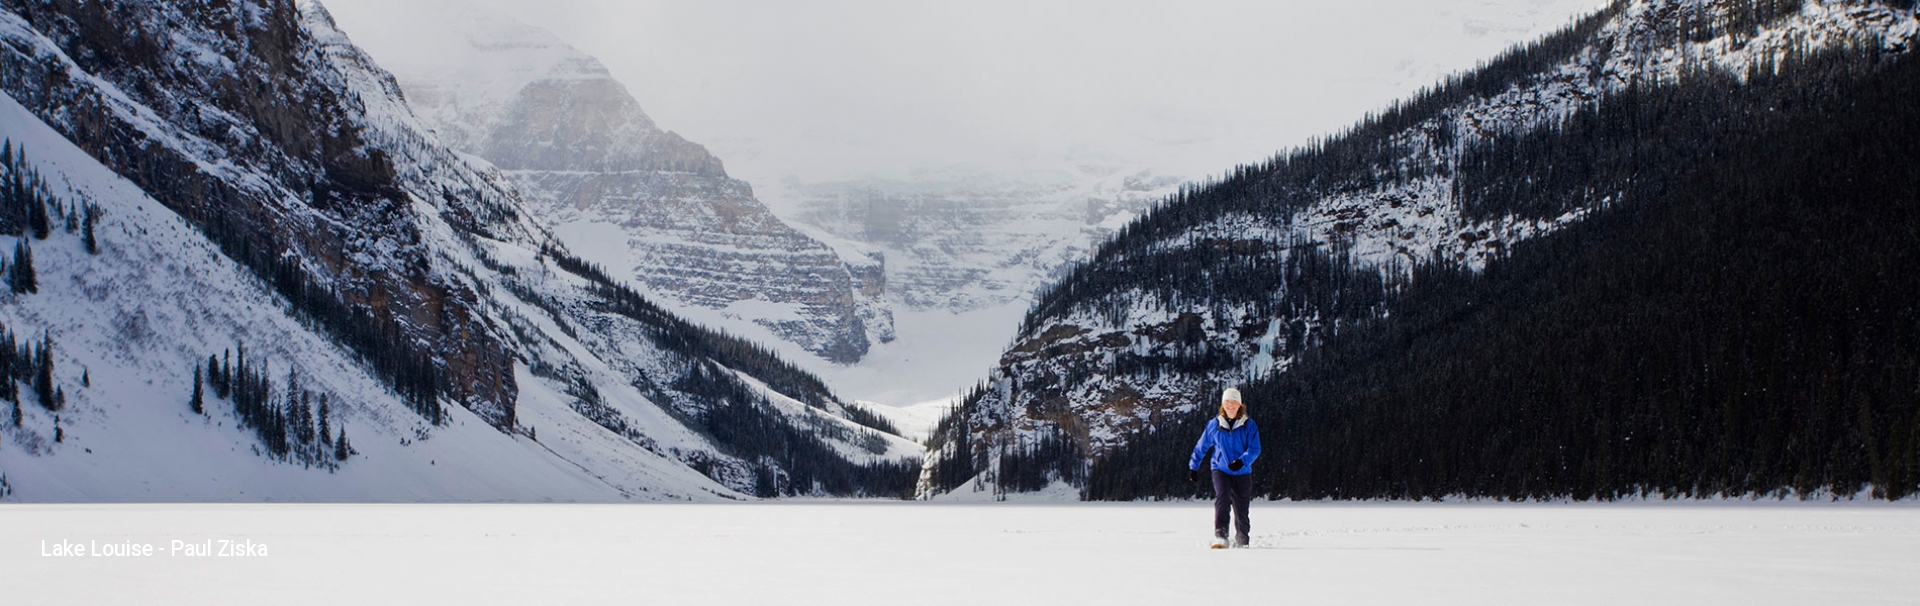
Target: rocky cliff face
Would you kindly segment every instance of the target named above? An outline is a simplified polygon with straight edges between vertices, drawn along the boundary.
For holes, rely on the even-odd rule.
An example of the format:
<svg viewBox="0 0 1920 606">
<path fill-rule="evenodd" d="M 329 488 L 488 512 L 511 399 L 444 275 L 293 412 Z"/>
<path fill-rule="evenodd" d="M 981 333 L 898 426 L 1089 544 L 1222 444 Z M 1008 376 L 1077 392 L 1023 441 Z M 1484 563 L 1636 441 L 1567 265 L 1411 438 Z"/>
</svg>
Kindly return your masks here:
<svg viewBox="0 0 1920 606">
<path fill-rule="evenodd" d="M 1482 269 L 1518 244 L 1581 222 L 1623 194 L 1611 184 L 1515 204 L 1524 211 L 1493 211 L 1470 202 L 1516 187 L 1482 178 L 1487 150 L 1517 133 L 1562 127 L 1569 117 L 1612 96 L 1698 77 L 1740 78 L 1774 67 L 1787 53 L 1850 49 L 1884 53 L 1908 53 L 1920 26 L 1909 3 L 1829 0 L 1754 4 L 1706 0 L 1624 0 L 1547 40 L 1513 53 L 1314 148 L 1230 172 L 1224 179 L 1177 195 L 1125 229 L 1039 299 L 984 390 L 975 393 L 935 454 L 930 492 L 948 489 L 977 472 L 968 459 L 1052 438 L 1073 442 L 1073 457 L 1096 459 L 1161 426 L 1163 417 L 1208 408 L 1220 387 L 1279 373 L 1341 326 L 1372 317 L 1423 267 Z M 953 461 L 959 472 L 940 471 L 940 460 Z"/>
<path fill-rule="evenodd" d="M 594 58 L 576 51 L 548 33 L 501 16 L 463 9 L 445 11 L 441 35 L 422 39 L 384 40 L 378 28 L 359 38 L 377 54 L 387 47 L 413 58 L 432 50 L 434 59 L 406 58 L 391 63 L 413 107 L 453 147 L 486 158 L 521 186 L 535 215 L 556 225 L 558 235 L 582 255 L 674 304 L 719 311 L 719 315 L 760 325 L 828 360 L 849 364 L 862 358 L 871 342 L 891 340 L 891 314 L 874 298 L 877 259 L 848 259 L 774 218 L 745 182 L 729 178 L 721 162 L 697 144 L 657 127 L 620 83 Z"/>
<path fill-rule="evenodd" d="M 0 5 L 0 127 L 19 166 L 33 166 L 66 204 L 104 211 L 97 246 L 51 245 L 41 252 L 47 289 L 0 303 L 0 319 L 12 333 L 45 335 L 44 368 L 62 367 L 63 396 L 0 444 L 0 460 L 30 498 L 121 499 L 160 494 L 169 499 L 664 499 L 815 494 L 897 494 L 913 481 L 918 446 L 875 428 L 885 424 L 840 402 L 822 382 L 757 345 L 689 322 L 581 260 L 529 213 L 514 182 L 489 164 L 445 146 L 410 110 L 396 81 L 342 33 L 319 3 L 271 0 L 199 3 L 4 0 Z M 309 394 L 261 387 L 247 410 L 217 394 L 189 412 L 182 398 L 203 379 L 208 355 L 242 348 L 270 374 L 252 384 L 315 387 L 367 447 L 325 471 L 291 459 L 284 442 L 252 442 L 236 428 L 310 427 Z M 653 139 L 607 139 L 607 169 L 667 166 L 657 174 L 699 176 L 719 164 L 665 134 Z M 334 468 L 379 486 L 322 480 Z M 565 119 L 529 120 L 530 128 L 572 129 Z M 284 482 L 264 483 L 258 469 L 282 466 Z M 535 153 L 527 166 L 566 160 Z M 707 196 L 725 190 L 679 185 Z M 106 467 L 143 473 L 92 473 Z"/>
<path fill-rule="evenodd" d="M 209 233 L 224 249 L 286 292 L 313 293 L 312 321 L 377 363 L 390 384 L 421 399 L 449 395 L 501 428 L 513 425 L 516 393 L 510 355 L 476 307 L 478 295 L 442 270 L 424 239 L 421 212 L 469 231 L 522 239 L 533 237 L 521 217 L 481 175 L 449 168 L 454 164 L 397 164 L 391 153 L 430 147 L 409 130 L 368 122 L 369 108 L 398 100 L 380 93 L 394 85 L 365 69 L 371 63 L 344 41 L 316 37 L 302 19 L 327 20 L 316 6 L 305 13 L 289 0 L 186 6 L 165 2 L 91 2 L 8 0 L 0 24 L 9 46 L 0 55 L 0 87 L 85 150 Z"/>
</svg>

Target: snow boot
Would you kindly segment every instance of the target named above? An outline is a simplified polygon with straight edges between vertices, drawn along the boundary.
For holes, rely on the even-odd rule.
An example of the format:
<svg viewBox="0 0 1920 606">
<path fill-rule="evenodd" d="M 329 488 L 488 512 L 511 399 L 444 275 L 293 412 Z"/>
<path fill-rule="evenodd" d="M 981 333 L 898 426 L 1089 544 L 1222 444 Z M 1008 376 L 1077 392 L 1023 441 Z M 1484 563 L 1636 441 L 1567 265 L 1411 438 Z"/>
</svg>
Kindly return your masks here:
<svg viewBox="0 0 1920 606">
<path fill-rule="evenodd" d="M 1245 534 L 1240 534 L 1235 537 L 1233 545 L 1236 548 L 1248 548 L 1250 543 L 1249 536 Z"/>
<path fill-rule="evenodd" d="M 1224 549 L 1228 548 L 1227 538 L 1225 532 L 1216 532 L 1210 545 L 1210 549 Z"/>
</svg>

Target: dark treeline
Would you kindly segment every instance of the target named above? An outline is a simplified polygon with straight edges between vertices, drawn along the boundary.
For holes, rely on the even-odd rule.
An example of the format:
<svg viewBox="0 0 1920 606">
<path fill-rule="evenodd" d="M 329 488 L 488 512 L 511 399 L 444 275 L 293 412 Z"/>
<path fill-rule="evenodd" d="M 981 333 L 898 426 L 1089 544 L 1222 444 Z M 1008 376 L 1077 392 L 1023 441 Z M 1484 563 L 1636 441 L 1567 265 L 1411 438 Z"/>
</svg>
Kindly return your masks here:
<svg viewBox="0 0 1920 606">
<path fill-rule="evenodd" d="M 1302 356 L 1293 368 L 1243 389 L 1268 440 L 1255 487 L 1272 497 L 1422 499 L 1456 495 L 1511 499 L 1853 494 L 1869 489 L 1875 498 L 1900 499 L 1920 491 L 1920 271 L 1920 104 L 1920 61 L 1867 49 L 1797 55 L 1749 74 L 1747 84 L 1708 73 L 1689 74 L 1678 87 L 1636 88 L 1585 109 L 1561 127 L 1506 137 L 1474 153 L 1477 162 L 1462 169 L 1467 198 L 1489 213 L 1526 212 L 1532 200 L 1582 191 L 1619 191 L 1619 197 L 1563 231 L 1519 244 L 1478 273 L 1447 265 L 1421 266 L 1385 315 L 1353 325 Z M 1090 499 L 1122 499 L 1193 495 L 1178 473 L 1206 412 L 1168 423 L 1093 464 L 1086 487 Z M 1486 184 L 1541 188 L 1510 195 Z M 1559 176 L 1565 170 L 1589 171 L 1584 178 Z"/>
<path fill-rule="evenodd" d="M 1256 164 L 1236 166 L 1218 179 L 1186 187 L 1121 230 L 1087 261 L 1044 289 L 1023 321 L 1020 336 L 1027 337 L 1049 319 L 1064 317 L 1079 309 L 1111 308 L 1139 303 L 1123 295 L 1136 288 L 1173 307 L 1190 307 L 1197 301 L 1216 299 L 1258 302 L 1272 294 L 1263 283 L 1226 280 L 1189 281 L 1201 264 L 1185 260 L 1191 250 L 1169 245 L 1169 239 L 1224 216 L 1244 213 L 1283 225 L 1298 211 L 1326 196 L 1369 190 L 1469 168 L 1440 160 L 1459 140 L 1450 123 L 1443 121 L 1422 146 L 1398 137 L 1470 99 L 1491 97 L 1544 72 L 1592 43 L 1600 28 L 1623 11 L 1627 3 L 1618 0 L 1602 10 L 1544 38 L 1510 50 L 1468 72 L 1449 77 L 1335 135 Z M 1730 35 L 1737 45 L 1764 25 L 1800 11 L 1803 0 L 1741 0 L 1694 6 L 1668 5 L 1651 20 L 1653 43 L 1676 43 Z M 1515 201 L 1527 210 L 1522 217 L 1536 217 L 1586 201 L 1585 194 L 1528 196 L 1529 191 L 1543 194 L 1593 182 L 1620 164 L 1591 166 L 1575 162 L 1557 165 L 1566 172 L 1531 172 L 1555 183 L 1514 189 L 1511 183 L 1493 181 L 1459 182 L 1470 218 Z M 1912 9 L 1913 0 L 1884 2 L 1896 8 Z M 1483 163 L 1488 156 L 1484 149 L 1464 163 Z M 1603 128 L 1608 125 L 1568 125 L 1574 129 Z M 1539 157 L 1525 154 L 1505 154 L 1497 157 Z"/>
<path fill-rule="evenodd" d="M 9 139 L 0 143 L 0 233 L 18 236 L 30 233 L 37 239 L 46 240 L 52 229 L 51 207 L 57 207 L 59 202 L 51 193 L 43 177 L 27 163 L 24 146 L 17 146 Z"/>
<path fill-rule="evenodd" d="M 611 279 L 602 268 L 550 247 L 545 252 L 562 269 L 587 279 L 594 284 L 594 294 L 600 297 L 598 309 L 634 320 L 649 328 L 655 343 L 664 349 L 694 359 L 709 359 L 758 379 L 776 391 L 823 410 L 842 410 L 848 419 L 865 426 L 896 435 L 900 431 L 879 416 L 852 406 L 838 406 L 838 399 L 821 379 L 781 358 L 775 353 L 756 343 L 692 323 L 661 308 L 630 288 Z"/>
<path fill-rule="evenodd" d="M 1648 85 L 1633 84 L 1603 100 L 1600 111 L 1583 111 L 1549 127 L 1517 133 L 1497 133 L 1485 143 L 1468 147 L 1462 154 L 1454 185 L 1465 218 L 1480 220 L 1509 216 L 1524 219 L 1547 219 L 1574 209 L 1597 206 L 1624 192 L 1643 198 L 1696 190 L 1697 173 L 1671 169 L 1676 166 L 1715 167 L 1732 144 L 1749 143 L 1777 151 L 1801 141 L 1760 139 L 1746 122 L 1778 120 L 1780 111 L 1802 111 L 1825 104 L 1845 103 L 1817 87 L 1825 84 L 1824 77 L 1806 74 L 1850 69 L 1830 64 L 1854 61 L 1838 54 L 1810 58 L 1794 50 L 1784 64 L 1764 58 L 1749 70 L 1756 87 L 1743 90 L 1731 74 L 1704 68 L 1687 75 L 1689 85 L 1680 91 Z M 1726 103 L 1710 94 L 1763 95 Z M 1781 78 L 1780 69 L 1799 75 Z M 1795 89 L 1795 81 L 1810 85 Z M 1674 99 L 1690 93 L 1691 99 Z"/>
<path fill-rule="evenodd" d="M 8 139 L 0 142 L 0 234 L 19 236 L 11 257 L 0 258 L 0 275 L 4 276 L 9 290 L 15 294 L 33 294 L 39 292 L 38 278 L 28 237 L 45 241 L 62 223 L 66 232 L 80 234 L 85 248 L 90 254 L 98 254 L 99 250 L 96 236 L 96 225 L 103 212 L 94 204 L 69 202 L 53 195 L 44 178 L 28 163 L 24 146 L 17 146 Z"/>
<path fill-rule="evenodd" d="M 1326 247 L 1291 241 L 1278 246 L 1248 240 L 1230 241 L 1222 239 L 1130 258 L 1127 262 L 1089 265 L 1076 272 L 1080 284 L 1093 285 L 1104 294 L 1071 304 L 1098 313 L 1117 326 L 1137 306 L 1187 312 L 1212 309 L 1211 318 L 1229 318 L 1226 309 L 1245 309 L 1258 318 L 1292 317 L 1279 344 L 1290 349 L 1307 345 L 1308 321 L 1372 315 L 1398 286 L 1394 272 L 1383 273 L 1356 267 L 1341 246 Z M 1119 352 L 1112 364 L 1080 370 L 1113 374 L 1203 373 L 1237 366 L 1240 361 L 1233 352 L 1206 348 L 1206 329 L 1221 332 L 1240 330 L 1240 326 L 1202 326 L 1195 317 L 1193 323 L 1176 322 L 1180 334 L 1164 335 L 1159 340 L 1175 347 L 1168 350 L 1151 350 L 1144 339 L 1136 341 L 1143 348 Z"/>
<path fill-rule="evenodd" d="M 645 443 L 648 439 L 639 429 L 632 426 L 627 422 L 627 417 L 617 409 L 606 403 L 599 391 L 591 382 L 582 377 L 570 377 L 554 372 L 543 364 L 532 369 L 537 375 L 556 380 L 566 382 L 565 393 L 575 398 L 569 405 L 574 411 L 603 428 L 636 442 Z"/>
<path fill-rule="evenodd" d="M 1284 256 L 1247 253 L 1268 250 L 1219 244 L 1186 249 L 1183 254 L 1155 254 L 1130 264 L 1089 266 L 1083 276 L 1099 275 L 1116 284 L 1131 280 L 1147 294 L 1139 300 L 1110 296 L 1092 305 L 1102 314 L 1126 314 L 1129 306 L 1168 301 L 1176 310 L 1246 304 L 1259 317 L 1285 317 L 1274 343 L 1276 356 L 1291 355 L 1311 346 L 1332 328 L 1313 329 L 1314 324 L 1375 315 L 1404 280 L 1389 277 L 1374 269 L 1355 266 L 1344 252 L 1294 244 Z M 1072 422 L 1068 404 L 1075 387 L 1097 377 L 1137 377 L 1142 385 L 1181 377 L 1212 376 L 1241 367 L 1246 353 L 1207 338 L 1207 331 L 1241 331 L 1249 326 L 1209 326 L 1197 313 L 1183 313 L 1161 331 L 1128 336 L 1130 343 L 1112 349 L 1109 356 L 1074 355 L 1073 344 L 1052 345 L 1030 354 L 1045 363 L 1027 365 L 1007 378 L 1009 390 L 1031 395 L 1037 416 Z M 971 455 L 938 455 L 929 481 L 936 492 L 949 491 L 982 472 L 1002 473 L 1001 466 L 1010 466 L 1006 475 L 1024 487 L 1038 475 L 1074 482 L 1084 477 L 1084 453 L 1034 445 L 997 445 L 973 434 L 971 420 L 990 413 L 978 406 L 988 387 L 981 385 L 966 393 L 929 436 L 929 453 L 941 453 L 948 447 Z M 1214 311 L 1212 318 L 1227 318 L 1226 312 Z M 1263 320 L 1250 328 L 1266 330 Z M 996 482 L 997 489 L 1019 491 Z M 1039 481 L 1038 489 L 1053 480 Z"/>
<path fill-rule="evenodd" d="M 17 241 L 11 258 L 0 259 L 0 265 L 4 265 L 4 274 L 9 290 L 16 295 L 37 293 L 39 289 L 38 284 L 38 274 L 33 259 L 32 250 L 27 238 L 23 237 Z"/>
<path fill-rule="evenodd" d="M 629 318 L 650 329 L 657 344 L 669 351 L 696 359 L 708 358 L 761 380 L 777 391 L 818 408 L 832 408 L 837 399 L 822 380 L 786 361 L 758 344 L 697 325 L 667 311 L 638 293 L 609 277 L 602 268 L 556 249 L 548 248 L 543 252 L 562 269 L 586 279 L 594 284 L 594 294 L 600 297 L 599 310 Z"/>
<path fill-rule="evenodd" d="M 1022 323 L 1021 336 L 1028 336 L 1048 319 L 1063 317 L 1080 308 L 1138 304 L 1119 295 L 1136 288 L 1159 297 L 1163 304 L 1184 306 L 1218 297 L 1224 300 L 1264 301 L 1272 297 L 1271 272 L 1253 268 L 1247 274 L 1251 281 L 1213 280 L 1198 284 L 1188 278 L 1230 268 L 1231 264 L 1208 265 L 1185 259 L 1193 249 L 1168 250 L 1168 239 L 1224 216 L 1245 213 L 1284 224 L 1295 212 L 1330 194 L 1371 190 L 1387 184 L 1403 184 L 1447 168 L 1433 158 L 1454 143 L 1454 133 L 1436 133 L 1422 149 L 1412 149 L 1396 136 L 1471 98 L 1493 96 L 1568 59 L 1590 42 L 1599 28 L 1623 9 L 1626 2 L 1618 1 L 1603 10 L 1542 39 L 1508 51 L 1467 73 L 1453 76 L 1384 111 L 1366 116 L 1357 126 L 1258 164 L 1237 166 L 1220 179 L 1185 188 L 1118 232 L 1087 261 L 1041 292 Z M 1256 251 L 1217 251 L 1239 257 L 1273 257 Z M 1260 260 L 1242 260 L 1243 264 L 1259 264 Z"/>
<path fill-rule="evenodd" d="M 952 408 L 938 420 L 926 443 L 928 455 L 936 457 L 929 476 L 929 488 L 935 492 L 949 492 L 966 484 L 977 477 L 992 486 L 997 494 L 1042 490 L 1057 480 L 1078 486 L 1084 484 L 1087 469 L 1086 456 L 1070 433 L 1058 427 L 1038 429 L 1034 438 L 1018 438 L 993 444 L 978 444 L 967 419 L 978 410 L 978 402 L 989 392 L 986 384 L 979 384 L 963 394 Z"/>
<path fill-rule="evenodd" d="M 814 411 L 845 411 L 847 419 L 876 430 L 898 435 L 898 430 L 875 415 L 841 403 L 818 377 L 796 367 L 757 344 L 691 323 L 661 308 L 638 293 L 610 278 L 602 268 L 550 247 L 542 252 L 561 268 L 591 282 L 597 310 L 635 320 L 647 329 L 654 344 L 689 361 L 687 373 L 667 387 L 643 382 L 636 386 L 659 400 L 691 399 L 701 412 L 685 419 L 694 429 L 708 435 L 721 450 L 755 466 L 757 494 L 767 496 L 825 493 L 839 495 L 910 496 L 919 472 L 919 460 L 851 462 L 821 439 L 821 432 L 840 439 L 852 438 L 850 430 L 827 422 L 803 425 L 775 410 L 763 395 L 726 369 L 733 369 L 766 383 L 769 388 L 807 404 Z M 695 461 L 694 468 L 711 475 L 712 465 Z"/>
<path fill-rule="evenodd" d="M 879 415 L 859 406 L 849 405 L 843 407 L 846 418 L 854 423 L 883 432 L 896 435 L 901 435 L 901 431 L 892 423 Z"/>
<path fill-rule="evenodd" d="M 406 191 L 403 153 L 438 166 L 446 158 L 424 152 L 435 145 L 403 129 L 364 126 L 365 106 L 309 58 L 312 45 L 292 3 L 277 2 L 240 28 L 229 27 L 226 8 L 171 3 L 78 4 L 5 1 L 18 27 L 43 34 L 72 61 L 12 60 L 0 82 L 19 101 L 95 159 L 201 230 L 220 250 L 288 301 L 290 315 L 354 355 L 377 379 L 429 417 L 445 398 L 470 407 L 502 431 L 513 427 L 510 355 L 487 327 L 467 286 L 438 277 Z M 471 231 L 512 212 L 498 201 L 464 188 L 437 212 L 457 231 Z M 169 40 L 187 30 L 229 53 L 241 73 L 173 63 Z M 240 172 L 205 170 L 206 151 L 152 142 L 150 121 L 226 146 L 217 156 L 231 160 Z M 398 242 L 386 263 L 359 264 L 355 252 L 375 241 Z M 153 112 L 137 120 L 114 109 L 143 106 Z M 109 103 L 99 91 L 117 88 L 127 96 Z"/>
<path fill-rule="evenodd" d="M 1737 44 L 1752 38 L 1760 27 L 1785 16 L 1800 13 L 1805 0 L 1747 0 L 1719 7 L 1708 4 L 1671 4 L 1663 6 L 1652 24 L 1660 30 L 1656 33 L 1663 39 L 1685 40 L 1691 42 L 1705 42 L 1727 35 Z M 1887 2 L 1897 8 L 1910 8 L 1911 0 Z"/>
<path fill-rule="evenodd" d="M 936 493 L 949 492 L 975 478 L 978 473 L 988 467 L 989 455 L 985 449 L 975 449 L 976 438 L 973 434 L 970 414 L 988 393 L 988 386 L 984 383 L 975 386 L 961 396 L 955 405 L 939 418 L 926 443 L 926 451 L 933 461 L 929 477 L 929 488 Z"/>
<path fill-rule="evenodd" d="M 451 393 L 429 345 L 410 337 L 389 314 L 376 315 L 366 306 L 352 304 L 332 290 L 313 281 L 297 256 L 285 254 L 286 246 L 255 246 L 254 238 L 274 236 L 252 229 L 234 213 L 208 213 L 199 229 L 228 256 L 253 273 L 289 302 L 293 316 L 310 328 L 326 334 L 353 353 L 373 371 L 374 376 L 391 388 L 411 409 L 437 426 L 446 419 L 441 397 Z"/>
<path fill-rule="evenodd" d="M 355 452 L 342 425 L 335 433 L 330 394 L 309 389 L 303 385 L 297 370 L 288 372 L 283 386 L 276 386 L 267 363 L 248 359 L 246 347 L 241 346 L 236 356 L 232 351 L 209 357 L 203 370 L 197 363 L 194 369 L 194 388 L 188 407 L 197 414 L 205 414 L 203 382 L 215 397 L 231 402 L 239 426 L 253 431 L 269 456 L 276 459 L 335 469 Z"/>
<path fill-rule="evenodd" d="M 725 369 L 712 362 L 698 362 L 671 387 L 700 403 L 702 412 L 689 425 L 712 437 L 725 453 L 755 464 L 757 497 L 821 493 L 909 498 L 920 471 L 920 460 L 851 462 L 813 433 L 829 427 L 824 423 L 803 425 L 773 409 L 763 396 Z"/>
<path fill-rule="evenodd" d="M 1054 429 L 1044 432 L 1031 443 L 1003 444 L 997 453 L 994 478 L 996 488 L 1003 492 L 1028 492 L 1040 490 L 1057 481 L 1080 485 L 1083 481 L 1086 468 L 1084 454 L 1066 432 Z"/>
<path fill-rule="evenodd" d="M 450 385 L 442 379 L 430 344 L 410 337 L 389 312 L 374 312 L 370 306 L 353 304 L 340 294 L 316 282 L 298 256 L 286 253 L 297 248 L 236 212 L 182 212 L 198 221 L 196 226 L 226 254 L 288 300 L 294 317 L 355 353 L 372 370 L 374 375 L 396 392 L 416 411 L 437 423 L 444 417 L 439 397 L 451 394 Z M 48 193 L 45 183 L 23 162 L 24 152 L 8 140 L 0 164 L 0 233 L 14 234 L 29 233 L 42 240 L 64 212 L 68 231 L 79 232 L 89 253 L 99 253 L 95 227 L 101 214 L 95 206 L 62 205 Z M 128 175 L 143 183 L 143 188 L 163 199 L 191 188 L 144 182 L 162 176 L 157 168 L 151 173 Z M 222 186 L 200 195 L 191 207 L 212 209 L 235 201 L 218 199 L 239 196 Z M 333 192 L 327 182 L 315 183 L 315 205 L 340 204 L 341 192 Z M 180 212 L 184 206 L 175 199 L 168 206 Z M 398 206 L 391 199 L 374 202 Z M 397 198 L 397 192 L 379 192 Z"/>
<path fill-rule="evenodd" d="M 4 375 L 4 380 L 0 380 L 0 397 L 9 403 L 9 422 L 16 427 L 22 426 L 24 413 L 21 408 L 23 400 L 22 385 L 24 384 L 33 401 L 49 412 L 58 412 L 63 408 L 66 398 L 64 389 L 55 383 L 53 376 L 54 368 L 52 353 L 54 342 L 49 333 L 36 342 L 20 342 L 10 329 L 0 324 L 0 375 Z"/>
</svg>

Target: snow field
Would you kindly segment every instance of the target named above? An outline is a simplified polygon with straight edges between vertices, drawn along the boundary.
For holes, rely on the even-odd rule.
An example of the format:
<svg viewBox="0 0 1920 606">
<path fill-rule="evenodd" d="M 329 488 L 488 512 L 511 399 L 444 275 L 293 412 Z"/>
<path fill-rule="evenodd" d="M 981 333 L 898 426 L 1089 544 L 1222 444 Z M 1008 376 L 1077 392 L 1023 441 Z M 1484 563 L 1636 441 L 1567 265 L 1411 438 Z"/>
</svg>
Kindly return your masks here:
<svg viewBox="0 0 1920 606">
<path fill-rule="evenodd" d="M 53 444 L 52 415 L 29 401 L 23 408 L 29 421 L 24 431 L 0 426 L 0 467 L 20 499 L 38 501 L 301 500 L 305 501 L 616 500 L 623 496 L 528 441 L 507 439 L 462 408 L 451 407 L 448 425 L 430 429 L 346 355 L 287 316 L 272 296 L 176 215 L 60 137 L 9 96 L 0 93 L 0 133 L 25 150 L 63 199 L 95 202 L 105 210 L 99 233 L 102 255 L 86 255 L 76 236 L 62 232 L 33 244 L 42 287 L 38 294 L 7 297 L 0 319 L 23 340 L 50 331 L 56 341 L 56 380 L 68 391 L 68 406 L 61 414 L 66 442 Z M 269 365 L 277 382 L 290 365 L 300 368 L 305 384 L 332 394 L 336 426 L 345 427 L 358 455 L 330 474 L 256 455 L 259 442 L 250 431 L 236 428 L 231 403 L 208 395 L 208 416 L 193 415 L 186 406 L 194 367 L 211 355 L 243 344 Z M 80 387 L 83 370 L 93 387 Z"/>
<path fill-rule="evenodd" d="M 0 507 L 0 569 L 9 570 L 9 596 L 25 603 L 215 603 L 270 596 L 276 603 L 1075 604 L 1305 603 L 1310 604 L 1911 604 L 1920 579 L 1920 508 L 1911 504 L 1690 503 L 1588 504 L 1254 504 L 1253 549 L 1206 550 L 1210 503 L 1002 505 L 805 501 L 785 503 L 605 505 L 16 505 Z M 42 543 L 155 543 L 156 556 L 140 558 L 41 556 Z M 268 547 L 266 557 L 231 558 L 166 556 L 174 541 L 245 540 Z"/>
<path fill-rule="evenodd" d="M 96 202 L 106 211 L 100 225 L 101 256 L 86 255 L 76 236 L 62 232 L 33 245 L 42 288 L 38 295 L 1 295 L 0 321 L 24 340 L 50 330 L 56 341 L 56 380 L 67 390 L 68 406 L 61 414 L 65 443 L 54 444 L 52 415 L 28 401 L 22 430 L 0 422 L 0 470 L 14 491 L 11 499 L 30 501 L 522 501 L 710 500 L 741 497 L 686 467 L 612 434 L 567 409 L 564 398 L 519 367 L 521 421 L 541 429 L 541 441 L 502 434 L 463 408 L 450 405 L 447 425 L 433 428 L 411 412 L 345 353 L 288 317 L 272 295 L 172 212 L 68 142 L 10 97 L 0 93 L 0 134 L 27 150 L 28 158 L 63 199 Z M 299 367 L 305 384 L 332 394 L 335 424 L 346 428 L 358 454 L 332 473 L 272 460 L 256 453 L 259 442 L 250 431 L 236 428 L 231 403 L 208 395 L 208 416 L 193 415 L 186 406 L 194 367 L 209 355 L 243 344 L 283 382 L 288 366 Z M 654 406 L 621 402 L 631 409 L 658 411 Z M 81 372 L 89 373 L 92 387 L 80 387 Z M 652 427 L 682 427 L 649 418 Z M 610 400 L 631 393 L 607 389 Z"/>
</svg>

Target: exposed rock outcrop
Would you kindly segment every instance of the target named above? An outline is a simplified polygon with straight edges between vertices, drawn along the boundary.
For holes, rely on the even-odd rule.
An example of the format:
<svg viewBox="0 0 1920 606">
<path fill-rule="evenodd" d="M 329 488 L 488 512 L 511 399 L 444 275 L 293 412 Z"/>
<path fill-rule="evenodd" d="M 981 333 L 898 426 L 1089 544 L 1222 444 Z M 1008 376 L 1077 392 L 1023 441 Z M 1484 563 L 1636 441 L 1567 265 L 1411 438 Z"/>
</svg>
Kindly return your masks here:
<svg viewBox="0 0 1920 606">
<path fill-rule="evenodd" d="M 723 316 L 760 325 L 826 359 L 846 364 L 860 360 L 872 342 L 892 339 L 891 313 L 877 300 L 870 275 L 878 259 L 843 259 L 836 251 L 781 222 L 755 197 L 748 183 L 728 177 L 721 162 L 701 146 L 658 127 L 597 59 L 575 50 L 546 31 L 468 7 L 438 26 L 444 35 L 422 41 L 408 40 L 405 52 L 415 59 L 393 63 L 395 71 L 415 110 L 452 146 L 495 163 L 524 190 L 533 213 L 559 227 L 556 233 L 589 260 L 606 265 L 617 278 L 630 279 L 669 303 L 720 311 Z M 374 36 L 361 38 L 375 53 L 399 43 Z M 610 232 L 585 226 L 616 226 L 621 242 L 605 242 Z M 430 49 L 433 59 L 416 59 Z"/>
<path fill-rule="evenodd" d="M 532 237 L 516 211 L 483 176 L 448 164 L 398 164 L 388 150 L 432 147 L 406 129 L 368 122 L 368 107 L 398 100 L 378 93 L 393 86 L 353 46 L 316 36 L 303 19 L 331 31 L 331 20 L 320 7 L 281 0 L 192 7 L 157 1 L 89 2 L 7 0 L 0 21 L 6 52 L 0 52 L 0 88 L 90 154 L 205 230 L 231 254 L 286 292 L 311 292 L 309 317 L 371 361 L 396 389 L 425 400 L 448 395 L 502 428 L 513 425 L 516 393 L 511 355 L 477 307 L 478 295 L 438 267 L 424 240 L 420 213 L 431 213 L 462 230 L 526 239 Z"/>
</svg>

